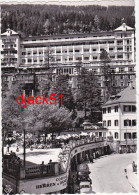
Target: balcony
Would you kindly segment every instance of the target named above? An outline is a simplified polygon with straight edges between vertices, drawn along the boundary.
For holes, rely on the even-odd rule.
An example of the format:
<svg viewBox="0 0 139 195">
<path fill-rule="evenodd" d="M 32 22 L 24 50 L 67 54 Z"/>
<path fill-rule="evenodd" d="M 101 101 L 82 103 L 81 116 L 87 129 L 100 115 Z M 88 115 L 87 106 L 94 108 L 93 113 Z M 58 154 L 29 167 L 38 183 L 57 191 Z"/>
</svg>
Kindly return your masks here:
<svg viewBox="0 0 139 195">
<path fill-rule="evenodd" d="M 16 40 L 15 41 L 11 40 L 13 41 L 6 41 L 2 40 L 3 44 L 15 44 Z"/>
<path fill-rule="evenodd" d="M 109 50 L 110 53 L 114 53 L 116 51 L 114 50 Z"/>
<path fill-rule="evenodd" d="M 4 58 L 15 58 L 15 55 L 13 54 L 7 54 L 9 55 L 4 54 Z"/>
<path fill-rule="evenodd" d="M 118 46 L 123 46 L 123 43 L 117 43 Z"/>
<path fill-rule="evenodd" d="M 123 50 L 117 50 L 117 53 L 125 52 Z"/>
<path fill-rule="evenodd" d="M 126 53 L 132 53 L 132 50 L 125 50 Z"/>
<path fill-rule="evenodd" d="M 13 47 L 9 47 L 7 48 L 3 48 L 4 51 L 15 50 L 15 48 Z"/>
<path fill-rule="evenodd" d="M 0 64 L 4 67 L 16 67 L 14 66 L 18 63 L 16 62 L 3 62 Z"/>
</svg>

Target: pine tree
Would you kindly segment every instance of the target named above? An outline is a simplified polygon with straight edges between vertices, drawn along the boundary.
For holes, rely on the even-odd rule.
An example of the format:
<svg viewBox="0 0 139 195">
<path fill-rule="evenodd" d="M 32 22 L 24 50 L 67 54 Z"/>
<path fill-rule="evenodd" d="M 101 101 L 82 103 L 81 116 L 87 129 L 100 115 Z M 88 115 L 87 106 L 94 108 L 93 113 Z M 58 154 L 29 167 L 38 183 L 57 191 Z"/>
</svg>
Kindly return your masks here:
<svg viewBox="0 0 139 195">
<path fill-rule="evenodd" d="M 100 21 L 97 15 L 94 17 L 94 25 L 96 30 L 99 30 L 100 26 Z"/>
<path fill-rule="evenodd" d="M 89 112 L 89 119 L 90 117 L 92 121 L 94 116 L 92 114 L 97 111 L 100 111 L 101 101 L 101 91 L 98 85 L 98 80 L 96 76 L 92 71 L 88 71 L 84 68 L 82 68 L 80 73 L 78 77 L 78 84 L 79 86 L 77 94 L 77 101 L 76 99 L 78 105 L 78 109 L 81 110 L 83 109 L 84 111 L 84 118 L 87 119 L 87 112 Z"/>
<path fill-rule="evenodd" d="M 104 90 L 103 89 L 104 102 L 108 101 L 108 100 L 110 96 L 115 94 L 116 93 L 116 89 L 113 87 L 113 83 L 116 81 L 113 80 L 112 73 L 110 65 L 110 61 L 111 61 L 108 54 L 106 50 L 103 50 L 100 55 L 100 59 L 102 63 L 103 80 Z"/>
<path fill-rule="evenodd" d="M 71 111 L 73 111 L 75 108 L 75 103 L 71 88 L 69 85 L 69 75 L 59 75 L 57 78 L 56 82 L 54 82 L 52 87 L 51 89 L 51 93 L 57 94 L 56 95 L 56 96 L 59 106 L 61 106 L 60 99 L 57 97 L 62 94 L 62 106 L 66 107 L 67 108 Z"/>
<path fill-rule="evenodd" d="M 49 69 L 51 64 L 52 64 L 53 61 L 54 63 L 55 57 L 52 49 L 50 49 L 49 44 L 46 48 L 44 55 L 45 53 L 45 67 Z"/>
</svg>

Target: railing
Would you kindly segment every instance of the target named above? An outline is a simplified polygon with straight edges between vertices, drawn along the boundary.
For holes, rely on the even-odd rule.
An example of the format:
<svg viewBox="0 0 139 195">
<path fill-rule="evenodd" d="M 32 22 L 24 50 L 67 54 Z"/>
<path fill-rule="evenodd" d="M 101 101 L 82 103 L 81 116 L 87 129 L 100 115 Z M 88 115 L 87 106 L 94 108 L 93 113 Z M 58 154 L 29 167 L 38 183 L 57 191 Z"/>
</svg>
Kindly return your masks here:
<svg viewBox="0 0 139 195">
<path fill-rule="evenodd" d="M 32 167 L 27 167 L 25 171 L 25 178 L 34 178 L 40 176 L 40 177 L 53 176 L 55 175 L 55 164 L 53 163 L 54 164 L 49 164 L 45 165 L 41 164 L 43 165 L 32 166 L 34 167 L 30 166 Z"/>
</svg>

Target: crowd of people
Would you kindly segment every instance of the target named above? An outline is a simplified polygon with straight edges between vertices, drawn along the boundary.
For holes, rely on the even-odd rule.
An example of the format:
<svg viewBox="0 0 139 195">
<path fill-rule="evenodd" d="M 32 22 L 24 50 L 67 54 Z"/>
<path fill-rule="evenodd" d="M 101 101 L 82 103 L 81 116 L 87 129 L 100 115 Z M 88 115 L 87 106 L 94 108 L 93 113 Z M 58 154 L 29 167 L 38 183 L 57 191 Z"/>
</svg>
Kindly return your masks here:
<svg viewBox="0 0 139 195">
<path fill-rule="evenodd" d="M 92 141 L 96 142 L 103 139 L 102 137 L 98 137 L 96 136 L 92 133 L 86 133 L 80 132 L 80 134 L 74 134 L 76 133 L 70 134 L 66 134 L 59 136 L 54 136 L 50 135 L 46 137 L 42 136 L 37 137 L 34 139 L 33 140 L 31 136 L 26 136 L 25 145 L 26 148 L 30 148 L 30 150 L 37 149 L 41 149 L 56 148 L 60 148 L 64 145 L 69 144 L 70 141 L 75 142 L 79 142 L 83 141 L 85 142 L 83 143 Z M 23 139 L 20 139 L 22 138 L 18 136 L 15 142 L 16 143 L 10 144 L 10 142 L 7 142 L 6 148 L 6 153 L 9 153 L 9 150 L 16 145 L 16 152 L 19 152 L 20 148 L 22 148 L 24 145 Z"/>
</svg>

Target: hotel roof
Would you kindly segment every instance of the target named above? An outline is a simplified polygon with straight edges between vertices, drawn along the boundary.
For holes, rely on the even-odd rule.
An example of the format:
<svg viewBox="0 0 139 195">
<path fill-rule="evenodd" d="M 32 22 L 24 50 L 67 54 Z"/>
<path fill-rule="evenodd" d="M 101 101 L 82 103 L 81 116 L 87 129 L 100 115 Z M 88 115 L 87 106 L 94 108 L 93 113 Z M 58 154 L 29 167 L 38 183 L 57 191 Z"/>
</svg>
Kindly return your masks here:
<svg viewBox="0 0 139 195">
<path fill-rule="evenodd" d="M 134 86 L 130 86 L 128 87 L 116 95 L 114 97 L 114 95 L 110 97 L 110 98 L 104 105 L 104 106 L 118 103 L 136 103 L 136 88 Z"/>
<path fill-rule="evenodd" d="M 9 28 L 8 28 L 6 32 L 2 33 L 1 35 L 9 36 L 14 35 L 20 35 L 18 33 L 14 31 Z"/>
<path fill-rule="evenodd" d="M 127 26 L 126 23 L 124 23 L 119 27 L 114 30 L 115 31 L 123 31 L 134 30 L 134 28 Z"/>
<path fill-rule="evenodd" d="M 113 32 L 118 31 L 124 31 L 133 30 L 135 29 L 128 26 L 127 26 L 124 22 L 121 26 L 112 31 L 113 30 L 109 31 L 101 31 L 97 32 L 97 31 L 89 33 L 79 33 L 65 34 L 49 35 L 42 35 L 34 36 L 22 37 L 23 42 L 24 41 L 32 39 L 38 39 L 38 38 L 42 40 L 44 39 L 46 40 L 53 39 L 51 38 L 56 39 L 56 38 L 60 39 L 64 37 L 65 39 L 74 38 L 85 38 L 96 37 L 101 36 L 99 37 L 103 36 L 101 35 L 108 36 L 109 39 L 113 34 Z M 19 35 L 18 33 L 13 30 L 12 31 L 9 27 L 7 30 L 7 31 L 1 34 L 2 36 L 6 36 Z"/>
</svg>

